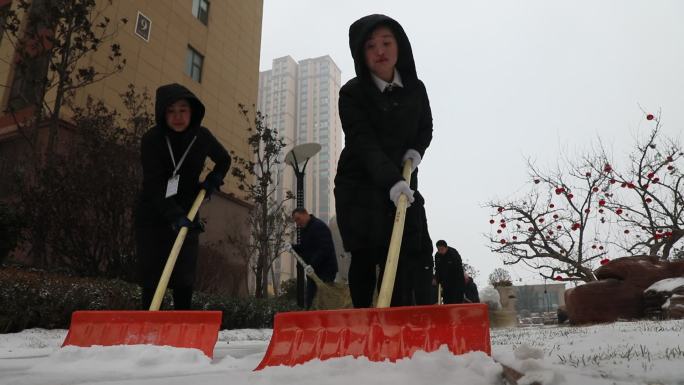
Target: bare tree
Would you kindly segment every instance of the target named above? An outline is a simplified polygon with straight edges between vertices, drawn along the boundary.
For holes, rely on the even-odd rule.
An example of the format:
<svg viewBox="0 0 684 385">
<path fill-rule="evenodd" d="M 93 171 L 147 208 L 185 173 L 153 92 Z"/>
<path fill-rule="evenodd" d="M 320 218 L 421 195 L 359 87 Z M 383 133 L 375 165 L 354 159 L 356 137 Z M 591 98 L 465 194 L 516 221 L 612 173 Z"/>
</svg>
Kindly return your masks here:
<svg viewBox="0 0 684 385">
<path fill-rule="evenodd" d="M 660 118 L 647 113 L 646 120 L 654 125 L 645 140 L 637 142 L 635 150 L 631 154 L 625 171 L 620 171 L 602 145 L 596 150 L 577 160 L 566 160 L 553 173 L 541 171 L 530 162 L 528 164 L 533 186 L 525 198 L 491 202 L 487 204 L 494 212 L 490 220 L 492 231 L 487 237 L 492 251 L 501 254 L 506 265 L 522 263 L 538 271 L 543 278 L 567 281 L 595 281 L 593 271 L 598 262 L 604 263 L 609 253 L 617 253 L 659 255 L 663 258 L 678 258 L 676 245 L 684 236 L 684 189 L 681 169 L 677 165 L 684 155 L 677 141 L 659 136 Z"/>
<path fill-rule="evenodd" d="M 509 272 L 502 268 L 495 268 L 489 276 L 488 279 L 489 284 L 495 287 L 502 286 L 512 286 L 512 280 Z"/>
<path fill-rule="evenodd" d="M 599 198 L 602 186 L 608 175 L 602 170 L 596 172 L 592 166 L 597 163 L 590 158 L 584 158 L 580 164 L 565 162 L 566 171 L 560 167 L 553 173 L 542 172 L 530 162 L 528 163 L 533 184 L 532 190 L 525 199 L 514 200 L 503 202 L 491 202 L 487 205 L 496 211 L 489 222 L 497 227 L 489 237 L 491 251 L 504 255 L 504 264 L 509 265 L 522 263 L 540 272 L 543 277 L 553 279 L 562 274 L 569 280 L 579 280 L 587 282 L 595 280 L 593 269 L 595 262 L 603 258 L 607 253 L 605 235 L 600 234 L 596 224 L 604 220 L 602 216 L 605 212 L 605 200 Z"/>
<path fill-rule="evenodd" d="M 251 119 L 249 111 L 244 105 L 239 104 L 240 112 L 248 124 L 250 153 L 252 159 L 245 159 L 232 152 L 235 166 L 231 171 L 238 181 L 238 188 L 246 193 L 246 199 L 254 203 L 254 207 L 248 220 L 251 238 L 245 248 L 249 254 L 250 264 L 256 278 L 256 286 L 255 295 L 259 298 L 264 298 L 268 296 L 269 271 L 273 268 L 274 261 L 285 251 L 292 225 L 286 212 L 284 205 L 287 200 L 292 199 L 292 194 L 288 193 L 283 200 L 277 200 L 278 182 L 278 176 L 282 171 L 282 152 L 285 145 L 277 130 L 271 128 L 266 125 L 264 116 L 257 110 Z"/>
<path fill-rule="evenodd" d="M 602 191 L 605 196 L 606 207 L 611 213 L 610 221 L 622 230 L 621 237 L 614 240 L 614 244 L 621 250 L 631 255 L 658 255 L 664 259 L 673 258 L 674 247 L 684 236 L 684 182 L 681 168 L 677 165 L 684 155 L 681 145 L 675 140 L 660 135 L 661 123 L 660 117 L 649 114 L 645 118 L 653 127 L 645 138 L 637 142 L 635 150 L 629 155 L 629 159 L 624 171 L 612 168 L 604 149 L 601 153 L 601 158 L 605 168 L 609 170 L 610 178 L 604 181 Z"/>
<path fill-rule="evenodd" d="M 45 155 L 48 160 L 53 157 L 57 140 L 62 108 L 73 92 L 122 70 L 125 63 L 120 46 L 115 43 L 110 44 L 108 58 L 111 64 L 109 69 L 99 70 L 82 59 L 95 52 L 114 37 L 117 31 L 110 28 L 111 20 L 97 9 L 97 0 L 20 0 L 15 7 L 9 9 L 2 23 L 3 31 L 15 49 L 15 76 L 11 85 L 9 109 L 15 115 L 16 123 L 34 151 L 34 157 Z M 48 126 L 48 137 L 46 147 L 38 146 L 38 128 Z M 25 106 L 33 110 L 32 118 L 21 121 L 16 113 Z M 121 19 L 121 23 L 126 23 L 127 19 Z"/>
</svg>

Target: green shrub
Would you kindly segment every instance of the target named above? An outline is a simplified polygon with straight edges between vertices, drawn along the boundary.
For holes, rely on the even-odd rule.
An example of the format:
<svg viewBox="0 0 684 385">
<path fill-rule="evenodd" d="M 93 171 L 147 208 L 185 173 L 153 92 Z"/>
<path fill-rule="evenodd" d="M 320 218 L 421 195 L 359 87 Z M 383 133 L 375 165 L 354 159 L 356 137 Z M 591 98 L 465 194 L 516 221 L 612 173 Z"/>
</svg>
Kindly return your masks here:
<svg viewBox="0 0 684 385">
<path fill-rule="evenodd" d="M 0 268 L 0 333 L 17 332 L 27 328 L 68 329 L 71 315 L 75 310 L 138 310 L 140 302 L 140 290 L 137 285 L 114 279 L 80 278 L 49 273 L 43 271 L 13 267 Z M 200 310 L 223 310 L 222 329 L 249 328 L 263 328 L 272 327 L 275 312 L 299 310 L 294 302 L 280 298 L 259 299 L 251 298 L 227 298 L 196 292 L 193 298 L 193 308 Z M 167 291 L 162 309 L 170 309 L 172 305 L 171 291 Z"/>
</svg>

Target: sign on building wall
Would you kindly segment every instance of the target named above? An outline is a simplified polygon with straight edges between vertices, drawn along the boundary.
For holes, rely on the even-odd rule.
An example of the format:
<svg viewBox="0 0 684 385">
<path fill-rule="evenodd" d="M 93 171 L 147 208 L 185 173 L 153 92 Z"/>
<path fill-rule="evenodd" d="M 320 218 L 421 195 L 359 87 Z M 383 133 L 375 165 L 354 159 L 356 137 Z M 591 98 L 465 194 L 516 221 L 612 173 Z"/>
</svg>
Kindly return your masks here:
<svg viewBox="0 0 684 385">
<path fill-rule="evenodd" d="M 137 17 L 135 29 L 135 33 L 140 37 L 146 41 L 150 41 L 149 40 L 151 29 L 151 20 L 140 12 L 138 12 Z"/>
</svg>

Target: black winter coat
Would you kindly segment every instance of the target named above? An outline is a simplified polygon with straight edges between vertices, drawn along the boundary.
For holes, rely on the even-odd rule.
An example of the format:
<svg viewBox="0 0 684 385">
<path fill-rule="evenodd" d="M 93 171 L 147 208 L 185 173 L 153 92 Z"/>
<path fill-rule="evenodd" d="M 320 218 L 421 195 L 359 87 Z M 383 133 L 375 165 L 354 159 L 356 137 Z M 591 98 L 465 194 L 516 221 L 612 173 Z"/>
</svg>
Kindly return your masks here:
<svg viewBox="0 0 684 385">
<path fill-rule="evenodd" d="M 465 286 L 464 271 L 461 257 L 457 250 L 448 246 L 447 251 L 444 255 L 437 253 L 435 255 L 435 268 L 437 281 L 444 286 L 456 287 L 460 293 L 463 293 Z"/>
<path fill-rule="evenodd" d="M 200 175 L 204 168 L 206 159 L 210 158 L 215 164 L 212 173 L 222 180 L 228 171 L 231 162 L 229 154 L 208 129 L 200 125 L 205 113 L 205 107 L 196 96 L 186 88 L 178 84 L 160 86 L 156 93 L 155 112 L 156 125 L 143 135 L 141 142 L 141 159 L 143 171 L 143 183 L 135 213 L 137 233 L 138 256 L 141 266 L 141 277 L 143 285 L 156 285 L 175 237 L 171 224 L 188 213 L 200 189 Z M 170 285 L 177 284 L 187 286 L 193 284 L 197 253 L 197 237 L 192 230 L 186 240 L 179 256 Z M 167 106 L 181 99 L 187 99 L 191 107 L 191 120 L 188 128 L 182 132 L 175 132 L 167 126 L 165 114 Z M 178 163 L 195 136 L 196 139 L 190 148 L 178 172 L 180 176 L 177 195 L 165 198 L 168 181 L 172 175 L 174 167 L 166 138 L 169 138 L 174 160 Z M 199 221 L 199 213 L 194 220 Z"/>
<path fill-rule="evenodd" d="M 322 279 L 327 281 L 334 280 L 338 267 L 331 231 L 325 223 L 311 214 L 311 218 L 305 227 L 301 229 L 301 243 L 293 246 L 295 250 L 307 263 L 311 265 L 318 276 Z"/>
<path fill-rule="evenodd" d="M 408 149 L 414 149 L 423 156 L 432 139 L 432 117 L 426 89 L 417 77 L 410 44 L 406 35 L 399 23 L 384 15 L 371 15 L 357 21 L 350 28 L 350 48 L 354 59 L 357 76 L 345 84 L 340 91 L 339 108 L 342 127 L 345 134 L 345 144 L 338 163 L 335 181 L 335 191 L 337 219 L 345 249 L 351 252 L 364 248 L 387 247 L 390 238 L 395 208 L 389 197 L 389 190 L 397 182 L 403 179 L 401 175 L 402 158 Z M 388 93 L 381 93 L 373 81 L 365 64 L 364 43 L 374 28 L 381 24 L 389 27 L 393 32 L 398 44 L 398 58 L 396 68 L 399 72 L 404 86 Z M 411 186 L 417 189 L 417 170 L 412 175 Z"/>
</svg>

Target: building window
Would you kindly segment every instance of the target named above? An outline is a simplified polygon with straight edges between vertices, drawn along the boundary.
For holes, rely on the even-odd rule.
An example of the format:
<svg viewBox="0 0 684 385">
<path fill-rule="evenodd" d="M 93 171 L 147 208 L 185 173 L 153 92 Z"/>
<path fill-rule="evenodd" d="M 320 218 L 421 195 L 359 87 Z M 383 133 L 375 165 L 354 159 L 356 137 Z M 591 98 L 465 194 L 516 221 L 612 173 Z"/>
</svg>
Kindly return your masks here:
<svg viewBox="0 0 684 385">
<path fill-rule="evenodd" d="M 209 0 L 193 0 L 193 5 L 192 12 L 195 17 L 200 20 L 203 24 L 208 25 L 209 4 Z"/>
<path fill-rule="evenodd" d="M 188 50 L 186 62 L 186 74 L 196 81 L 201 82 L 203 62 L 204 58 L 201 54 L 194 49 L 188 45 Z"/>
</svg>

